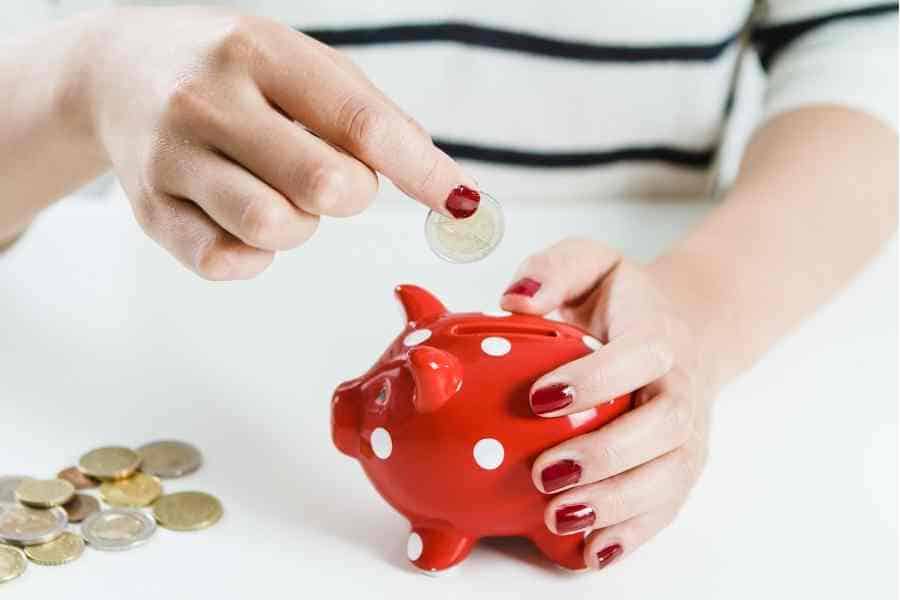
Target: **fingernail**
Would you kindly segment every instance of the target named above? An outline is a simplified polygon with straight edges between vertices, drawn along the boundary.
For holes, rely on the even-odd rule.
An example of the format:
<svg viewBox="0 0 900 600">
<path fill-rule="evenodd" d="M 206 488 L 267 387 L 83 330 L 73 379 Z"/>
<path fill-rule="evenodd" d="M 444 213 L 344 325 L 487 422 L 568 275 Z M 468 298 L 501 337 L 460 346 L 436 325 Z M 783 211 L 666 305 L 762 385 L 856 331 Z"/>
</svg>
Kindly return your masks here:
<svg viewBox="0 0 900 600">
<path fill-rule="evenodd" d="M 570 405 L 574 400 L 574 387 L 568 384 L 560 383 L 540 388 L 532 392 L 530 398 L 530 402 L 533 412 L 539 415 L 544 414 L 558 410 Z"/>
<path fill-rule="evenodd" d="M 541 481 L 544 492 L 551 493 L 576 483 L 580 480 L 582 472 L 580 465 L 572 460 L 566 459 L 552 464 L 542 470 L 541 475 Z"/>
<path fill-rule="evenodd" d="M 479 205 L 480 200 L 480 196 L 479 192 L 466 186 L 460 185 L 453 189 L 450 193 L 445 203 L 446 208 L 456 219 L 464 219 L 475 213 Z"/>
<path fill-rule="evenodd" d="M 613 544 L 599 551 L 596 556 L 597 560 L 597 568 L 602 569 L 606 567 L 622 553 L 623 549 L 620 544 Z"/>
<path fill-rule="evenodd" d="M 526 277 L 517 281 L 508 287 L 504 293 L 504 295 L 521 295 L 529 297 L 533 297 L 539 290 L 542 284 L 538 281 L 531 278 Z"/>
<path fill-rule="evenodd" d="M 560 507 L 555 513 L 556 527 L 557 534 L 570 534 L 587 528 L 593 525 L 596 519 L 596 515 L 593 508 L 586 504 L 573 504 Z"/>
</svg>

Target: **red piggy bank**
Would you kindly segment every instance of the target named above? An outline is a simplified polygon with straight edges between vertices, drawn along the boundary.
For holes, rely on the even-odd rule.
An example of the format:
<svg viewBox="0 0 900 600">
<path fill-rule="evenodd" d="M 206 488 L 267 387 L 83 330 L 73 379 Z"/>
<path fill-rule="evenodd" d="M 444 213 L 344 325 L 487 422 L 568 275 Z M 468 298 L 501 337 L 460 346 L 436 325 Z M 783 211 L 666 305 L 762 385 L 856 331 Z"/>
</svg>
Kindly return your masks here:
<svg viewBox="0 0 900 600">
<path fill-rule="evenodd" d="M 534 486 L 531 473 L 532 462 L 544 450 L 567 439 L 598 428 L 630 408 L 630 397 L 624 396 L 590 410 L 558 418 L 534 417 L 529 406 L 529 388 L 540 376 L 599 347 L 600 343 L 582 330 L 567 324 L 527 315 L 490 316 L 480 313 L 449 313 L 439 300 L 422 288 L 404 284 L 394 290 L 406 313 L 407 325 L 372 368 L 362 376 L 339 385 L 332 400 L 332 432 L 334 444 L 342 452 L 358 460 L 379 493 L 412 524 L 407 546 L 408 559 L 425 573 L 436 574 L 462 562 L 479 538 L 491 536 L 523 536 L 531 539 L 547 558 L 568 569 L 584 569 L 583 534 L 555 535 L 546 528 L 543 514 L 549 499 Z"/>
</svg>

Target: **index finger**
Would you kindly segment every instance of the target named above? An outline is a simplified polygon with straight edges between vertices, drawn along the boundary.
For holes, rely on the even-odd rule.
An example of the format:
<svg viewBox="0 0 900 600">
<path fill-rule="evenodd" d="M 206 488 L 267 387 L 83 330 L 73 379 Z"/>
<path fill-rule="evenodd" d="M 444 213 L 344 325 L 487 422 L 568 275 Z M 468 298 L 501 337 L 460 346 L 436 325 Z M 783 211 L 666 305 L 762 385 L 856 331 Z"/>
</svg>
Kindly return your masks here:
<svg viewBox="0 0 900 600">
<path fill-rule="evenodd" d="M 288 115 L 322 138 L 346 151 L 389 179 L 403 192 L 426 205 L 447 215 L 462 218 L 470 216 L 477 207 L 479 197 L 473 180 L 465 175 L 457 163 L 435 146 L 429 135 L 416 125 L 414 121 L 376 92 L 370 84 L 348 70 L 339 68 L 313 40 L 279 24 L 278 31 L 266 36 L 264 43 L 267 47 L 264 60 L 255 61 L 253 76 L 265 96 Z"/>
</svg>

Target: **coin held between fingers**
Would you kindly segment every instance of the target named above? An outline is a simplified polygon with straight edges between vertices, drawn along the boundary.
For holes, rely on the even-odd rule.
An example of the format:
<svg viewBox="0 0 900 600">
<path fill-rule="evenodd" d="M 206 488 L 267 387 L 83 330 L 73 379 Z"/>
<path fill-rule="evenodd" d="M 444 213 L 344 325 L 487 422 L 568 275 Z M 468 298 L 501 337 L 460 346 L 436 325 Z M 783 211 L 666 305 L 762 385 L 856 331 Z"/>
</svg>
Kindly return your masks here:
<svg viewBox="0 0 900 600">
<path fill-rule="evenodd" d="M 435 211 L 430 211 L 426 217 L 425 228 L 426 238 L 431 249 L 439 257 L 451 263 L 467 263 L 476 261 L 486 257 L 497 247 L 502 240 L 505 228 L 503 212 L 499 202 L 487 193 L 481 192 L 481 199 L 474 213 L 463 219 L 453 219 Z"/>
</svg>

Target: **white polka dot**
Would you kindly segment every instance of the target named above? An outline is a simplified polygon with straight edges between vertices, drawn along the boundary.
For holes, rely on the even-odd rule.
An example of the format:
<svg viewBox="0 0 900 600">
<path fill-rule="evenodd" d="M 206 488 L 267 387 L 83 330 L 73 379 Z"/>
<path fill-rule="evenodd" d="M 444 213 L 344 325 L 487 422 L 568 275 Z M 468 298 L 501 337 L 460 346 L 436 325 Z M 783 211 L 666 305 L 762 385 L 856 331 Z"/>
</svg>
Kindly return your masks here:
<svg viewBox="0 0 900 600">
<path fill-rule="evenodd" d="M 508 354 L 511 349 L 511 345 L 510 341 L 502 337 L 487 337 L 482 340 L 481 347 L 484 353 L 493 356 L 502 356 Z"/>
<path fill-rule="evenodd" d="M 388 431 L 384 428 L 378 427 L 371 432 L 370 443 L 373 451 L 376 456 L 381 459 L 386 459 L 392 454 L 392 439 Z"/>
<path fill-rule="evenodd" d="M 420 535 L 412 531 L 409 536 L 407 544 L 407 556 L 410 561 L 415 561 L 420 558 L 424 550 L 423 541 Z"/>
<path fill-rule="evenodd" d="M 431 337 L 432 333 L 429 329 L 417 329 L 406 335 L 402 343 L 406 346 L 414 346 L 422 343 Z"/>
<path fill-rule="evenodd" d="M 501 317 L 507 317 L 511 315 L 508 311 L 499 310 L 495 311 L 485 311 L 483 314 L 486 316 Z"/>
<path fill-rule="evenodd" d="M 500 466 L 504 459 L 504 448 L 498 440 L 491 438 L 485 438 L 478 441 L 474 446 L 473 451 L 473 455 L 476 462 L 481 468 L 488 470 L 493 470 Z"/>
<path fill-rule="evenodd" d="M 583 343 L 591 350 L 594 351 L 598 350 L 602 347 L 602 343 L 594 337 L 585 334 L 582 338 Z"/>
</svg>

